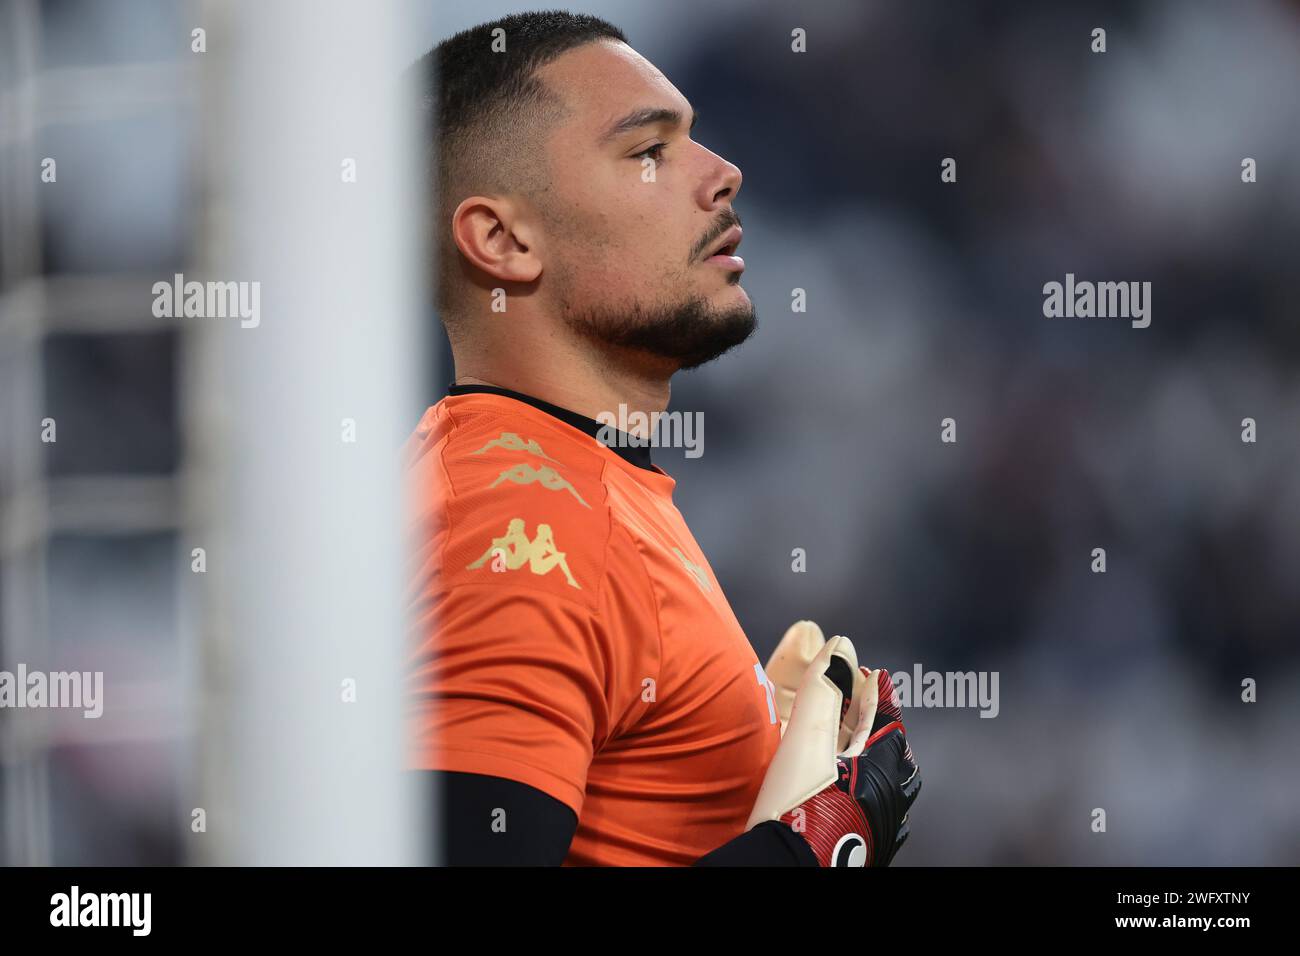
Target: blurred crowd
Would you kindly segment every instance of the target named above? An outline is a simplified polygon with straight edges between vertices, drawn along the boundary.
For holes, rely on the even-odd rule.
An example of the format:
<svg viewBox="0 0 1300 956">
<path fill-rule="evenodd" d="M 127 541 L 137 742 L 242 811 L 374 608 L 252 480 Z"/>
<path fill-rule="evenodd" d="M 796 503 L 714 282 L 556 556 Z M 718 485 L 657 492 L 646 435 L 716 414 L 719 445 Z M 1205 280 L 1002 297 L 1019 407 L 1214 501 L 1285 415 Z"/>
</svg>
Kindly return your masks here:
<svg viewBox="0 0 1300 956">
<path fill-rule="evenodd" d="M 1300 7 L 1294 4 L 931 4 L 843 4 L 793 12 L 778 3 L 736 6 L 697 46 L 672 40 L 646 50 L 702 112 L 700 139 L 741 166 L 747 285 L 759 308 L 760 333 L 738 353 L 679 380 L 672 407 L 706 411 L 705 456 L 661 459 L 679 481 L 677 498 L 761 656 L 799 616 L 853 638 L 863 660 L 893 668 L 1001 672 L 1000 716 L 982 721 L 973 709 L 908 712 L 926 779 L 906 863 L 1293 864 L 1300 858 L 1300 771 L 1287 743 L 1300 715 L 1300 377 L 1300 276 L 1293 266 L 1300 243 L 1300 105 Z M 1043 317 L 1043 285 L 1069 274 L 1095 281 L 1151 281 L 1153 324 L 1138 330 L 1125 320 Z M 808 54 L 790 54 L 790 26 L 808 29 Z M 807 573 L 791 571 L 791 549 L 807 549 Z M 791 312 L 791 289 L 806 289 L 807 313 Z M 940 442 L 940 420 L 955 419 L 957 442 Z M 956 159 L 957 182 L 940 182 L 940 162 Z M 1107 833 L 1092 832 L 1094 808 L 1107 810 Z M 1091 52 L 1095 27 L 1106 29 L 1106 53 Z M 1258 682 L 1258 702 L 1242 702 L 1244 680 Z M 1242 182 L 1244 158 L 1256 161 L 1258 182 Z M 1242 442 L 1244 418 L 1255 420 L 1257 441 Z M 1106 573 L 1092 571 L 1097 547 L 1106 552 Z"/>
</svg>

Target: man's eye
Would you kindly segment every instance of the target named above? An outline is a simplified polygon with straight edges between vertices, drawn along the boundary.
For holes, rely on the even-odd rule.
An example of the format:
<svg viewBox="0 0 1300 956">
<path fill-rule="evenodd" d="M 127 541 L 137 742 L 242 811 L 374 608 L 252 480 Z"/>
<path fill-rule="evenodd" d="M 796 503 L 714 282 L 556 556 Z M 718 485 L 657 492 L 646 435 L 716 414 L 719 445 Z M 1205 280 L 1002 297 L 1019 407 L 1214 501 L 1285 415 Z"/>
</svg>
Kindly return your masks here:
<svg viewBox="0 0 1300 956">
<path fill-rule="evenodd" d="M 634 155 L 634 158 L 639 159 L 650 158 L 657 164 L 661 162 L 663 158 L 663 152 L 667 144 L 663 143 L 657 143 Z"/>
</svg>

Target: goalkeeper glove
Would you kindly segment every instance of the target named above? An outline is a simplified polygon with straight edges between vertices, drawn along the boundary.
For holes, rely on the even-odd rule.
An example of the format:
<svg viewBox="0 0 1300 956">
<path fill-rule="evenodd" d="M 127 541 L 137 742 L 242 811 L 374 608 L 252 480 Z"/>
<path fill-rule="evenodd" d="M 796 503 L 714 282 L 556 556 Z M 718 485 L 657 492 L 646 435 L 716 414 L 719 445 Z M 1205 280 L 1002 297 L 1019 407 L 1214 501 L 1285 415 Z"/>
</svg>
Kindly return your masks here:
<svg viewBox="0 0 1300 956">
<path fill-rule="evenodd" d="M 785 733 L 796 692 L 809 665 L 827 643 L 821 628 L 814 622 L 802 619 L 789 627 L 768 660 L 765 673 L 773 685 L 773 696 L 780 723 L 781 734 Z M 851 692 L 844 694 L 838 745 L 838 751 L 848 748 L 850 738 L 859 720 L 861 703 L 866 699 L 867 677 L 861 670 L 852 669 L 854 679 Z M 848 638 L 837 638 L 848 643 Z"/>
<path fill-rule="evenodd" d="M 784 735 L 765 776 L 746 830 L 768 820 L 780 820 L 806 841 L 822 866 L 887 866 L 909 835 L 907 814 L 921 787 L 919 770 L 906 739 L 899 703 L 887 671 L 859 668 L 851 642 L 837 636 L 825 644 L 804 672 Z M 857 704 L 858 718 L 845 748 L 835 751 L 847 708 L 843 700 L 854 692 L 855 676 L 863 675 L 865 687 Z"/>
</svg>

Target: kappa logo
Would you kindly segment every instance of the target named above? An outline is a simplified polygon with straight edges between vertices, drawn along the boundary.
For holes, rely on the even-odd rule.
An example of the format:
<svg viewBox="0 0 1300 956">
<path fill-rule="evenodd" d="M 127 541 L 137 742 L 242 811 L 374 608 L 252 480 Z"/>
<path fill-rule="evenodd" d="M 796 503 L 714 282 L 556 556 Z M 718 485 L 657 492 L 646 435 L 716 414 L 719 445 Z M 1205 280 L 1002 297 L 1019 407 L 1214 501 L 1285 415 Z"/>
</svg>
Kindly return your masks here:
<svg viewBox="0 0 1300 956">
<path fill-rule="evenodd" d="M 482 448 L 470 454 L 477 455 L 483 454 L 494 448 L 498 448 L 513 452 L 525 452 L 550 461 L 556 461 L 545 453 L 537 442 L 531 439 L 525 439 L 515 433 L 503 432 L 500 437 L 489 441 Z"/>
<path fill-rule="evenodd" d="M 545 523 L 538 523 L 535 537 L 530 540 L 527 535 L 525 521 L 521 518 L 510 519 L 505 535 L 492 539 L 491 545 L 480 558 L 467 566 L 467 570 L 478 569 L 492 559 L 492 570 L 516 571 L 527 565 L 533 574 L 546 575 L 556 567 L 560 568 L 570 586 L 581 589 L 567 565 L 566 554 L 557 550 L 551 526 Z"/>
<path fill-rule="evenodd" d="M 674 548 L 673 552 L 681 561 L 686 570 L 691 574 L 703 591 L 708 592 L 712 592 L 712 587 L 707 575 L 703 567 L 691 561 L 687 557 L 679 548 Z"/>
<path fill-rule="evenodd" d="M 489 488 L 495 488 L 505 480 L 521 485 L 536 483 L 549 490 L 557 491 L 566 490 L 584 507 L 590 508 L 573 486 L 554 469 L 548 466 L 537 468 L 522 462 L 502 472 Z"/>
</svg>

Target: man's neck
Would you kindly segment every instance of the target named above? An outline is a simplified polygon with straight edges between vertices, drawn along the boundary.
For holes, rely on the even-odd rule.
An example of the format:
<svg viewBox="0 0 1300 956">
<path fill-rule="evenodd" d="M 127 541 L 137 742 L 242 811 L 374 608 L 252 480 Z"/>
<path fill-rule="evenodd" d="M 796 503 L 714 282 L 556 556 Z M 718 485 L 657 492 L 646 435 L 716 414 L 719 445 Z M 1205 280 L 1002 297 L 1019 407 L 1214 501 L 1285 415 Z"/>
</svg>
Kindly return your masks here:
<svg viewBox="0 0 1300 956">
<path fill-rule="evenodd" d="M 597 371 L 587 368 L 544 369 L 475 367 L 463 373 L 458 362 L 455 385 L 486 385 L 518 392 L 596 420 L 602 420 L 602 414 L 625 422 L 633 412 L 644 412 L 646 421 L 652 421 L 666 409 L 670 395 L 669 377 L 644 377 Z M 637 437 L 648 437 L 648 429 L 628 428 Z M 626 412 L 620 415 L 620 405 Z M 639 415 L 630 421 L 639 421 Z"/>
</svg>

